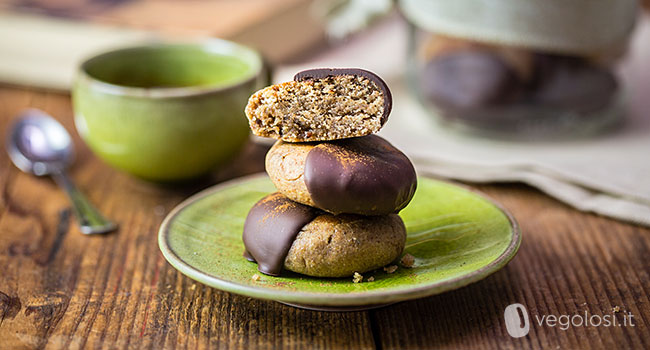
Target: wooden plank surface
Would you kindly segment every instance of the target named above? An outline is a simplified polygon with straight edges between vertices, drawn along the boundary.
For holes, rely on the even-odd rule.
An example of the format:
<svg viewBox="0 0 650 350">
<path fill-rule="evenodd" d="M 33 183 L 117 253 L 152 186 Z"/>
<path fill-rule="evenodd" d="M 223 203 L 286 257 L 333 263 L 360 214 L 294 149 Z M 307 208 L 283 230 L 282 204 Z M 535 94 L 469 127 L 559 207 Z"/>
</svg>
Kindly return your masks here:
<svg viewBox="0 0 650 350">
<path fill-rule="evenodd" d="M 116 234 L 88 237 L 78 232 L 67 201 L 51 180 L 22 174 L 12 166 L 4 150 L 0 158 L 0 349 L 131 348 L 135 349 L 212 348 L 253 349 L 261 348 L 388 349 L 445 348 L 650 348 L 650 258 L 650 230 L 576 211 L 523 185 L 484 185 L 478 187 L 510 209 L 523 229 L 523 241 L 519 254 L 507 267 L 482 281 L 457 291 L 365 312 L 330 313 L 301 310 L 268 301 L 261 301 L 215 290 L 187 279 L 165 262 L 157 247 L 157 228 L 167 212 L 187 196 L 218 181 L 263 170 L 264 148 L 251 146 L 232 167 L 193 184 L 173 187 L 162 187 L 137 180 L 112 169 L 94 157 L 74 133 L 79 157 L 71 174 L 78 185 L 104 213 L 122 225 Z M 70 132 L 74 130 L 69 96 L 0 85 L 0 133 L 3 143 L 11 121 L 23 108 L 38 107 L 56 116 Z M 566 330 L 535 324 L 535 316 L 584 314 L 585 309 L 592 315 L 614 314 L 621 323 L 628 311 L 634 316 L 635 327 L 572 327 Z M 531 334 L 516 340 L 507 334 L 503 317 L 504 308 L 511 303 L 524 303 L 531 318 Z"/>
</svg>

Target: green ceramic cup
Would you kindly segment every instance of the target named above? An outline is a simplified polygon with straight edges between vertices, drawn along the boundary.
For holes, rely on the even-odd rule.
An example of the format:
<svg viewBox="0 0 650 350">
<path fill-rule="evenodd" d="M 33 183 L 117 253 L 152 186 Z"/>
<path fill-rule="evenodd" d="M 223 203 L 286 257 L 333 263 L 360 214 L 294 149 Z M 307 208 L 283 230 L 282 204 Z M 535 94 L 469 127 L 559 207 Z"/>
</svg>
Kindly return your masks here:
<svg viewBox="0 0 650 350">
<path fill-rule="evenodd" d="M 215 38 L 195 44 L 153 44 L 107 52 L 89 59 L 81 64 L 73 89 L 73 100 L 76 128 L 93 152 L 111 165 L 144 179 L 163 182 L 183 180 L 204 174 L 226 163 L 235 156 L 249 138 L 248 124 L 243 112 L 249 95 L 267 83 L 262 60 L 256 51 L 238 44 Z"/>
</svg>

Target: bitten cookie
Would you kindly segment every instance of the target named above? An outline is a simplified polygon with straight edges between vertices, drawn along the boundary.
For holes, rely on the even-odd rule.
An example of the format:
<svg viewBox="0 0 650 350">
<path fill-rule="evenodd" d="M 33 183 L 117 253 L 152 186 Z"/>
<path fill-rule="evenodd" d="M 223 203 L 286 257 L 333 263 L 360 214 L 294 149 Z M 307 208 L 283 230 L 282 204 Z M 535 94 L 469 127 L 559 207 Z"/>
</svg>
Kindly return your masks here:
<svg viewBox="0 0 650 350">
<path fill-rule="evenodd" d="M 271 86 L 257 92 L 251 96 L 245 110 L 251 129 L 255 135 L 274 138 L 289 142 L 323 141 L 362 136 L 377 132 L 386 122 L 392 106 L 392 99 L 389 89 L 383 80 L 373 73 L 359 69 L 314 69 L 298 73 L 292 81 Z"/>
<path fill-rule="evenodd" d="M 361 273 L 385 266 L 399 257 L 404 248 L 406 237 L 406 230 L 402 220 L 397 214 L 370 217 L 346 214 L 335 216 L 290 200 L 279 193 L 274 193 L 260 200 L 250 211 L 245 222 L 243 237 L 246 249 L 245 255 L 249 260 L 257 262 L 259 271 L 271 275 L 279 275 L 283 268 L 294 272 L 317 277 L 344 277 L 351 276 L 356 272 Z"/>
<path fill-rule="evenodd" d="M 334 214 L 347 213 L 365 215 L 384 215 L 398 212 L 408 204 L 414 195 L 417 184 L 416 172 L 411 162 L 403 153 L 379 136 L 370 135 L 364 137 L 325 142 L 317 144 L 307 143 L 287 143 L 279 141 L 268 151 L 266 158 L 266 170 L 278 190 L 290 199 Z"/>
</svg>

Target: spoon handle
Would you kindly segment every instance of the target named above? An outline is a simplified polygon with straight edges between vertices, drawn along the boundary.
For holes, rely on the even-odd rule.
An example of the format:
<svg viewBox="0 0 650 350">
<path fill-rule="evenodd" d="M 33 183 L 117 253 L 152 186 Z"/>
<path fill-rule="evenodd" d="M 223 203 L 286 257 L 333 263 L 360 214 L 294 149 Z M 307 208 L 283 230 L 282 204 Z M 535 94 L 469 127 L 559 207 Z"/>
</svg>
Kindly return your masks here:
<svg viewBox="0 0 650 350">
<path fill-rule="evenodd" d="M 80 229 L 83 234 L 96 234 L 107 233 L 117 229 L 117 225 L 104 217 L 99 212 L 77 188 L 66 174 L 62 171 L 55 171 L 52 175 L 55 181 L 66 193 L 72 203 L 73 209 L 79 223 Z"/>
</svg>

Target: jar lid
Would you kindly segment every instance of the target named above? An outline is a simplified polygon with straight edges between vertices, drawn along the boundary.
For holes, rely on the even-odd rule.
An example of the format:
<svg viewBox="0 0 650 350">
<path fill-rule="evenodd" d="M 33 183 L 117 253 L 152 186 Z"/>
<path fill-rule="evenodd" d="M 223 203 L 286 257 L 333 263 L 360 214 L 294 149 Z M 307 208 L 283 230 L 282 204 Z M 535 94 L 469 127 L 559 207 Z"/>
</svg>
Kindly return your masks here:
<svg viewBox="0 0 650 350">
<path fill-rule="evenodd" d="M 400 7 L 407 18 L 417 26 L 433 32 L 482 42 L 523 47 L 562 53 L 585 55 L 597 54 L 604 51 L 617 50 L 625 46 L 636 19 L 638 5 L 636 0 L 445 0 L 400 0 Z"/>
</svg>

